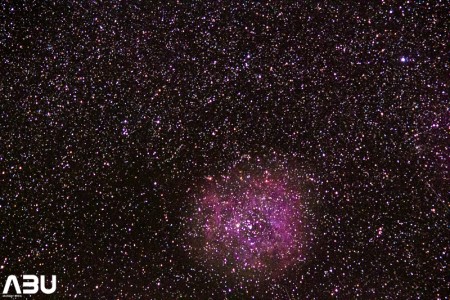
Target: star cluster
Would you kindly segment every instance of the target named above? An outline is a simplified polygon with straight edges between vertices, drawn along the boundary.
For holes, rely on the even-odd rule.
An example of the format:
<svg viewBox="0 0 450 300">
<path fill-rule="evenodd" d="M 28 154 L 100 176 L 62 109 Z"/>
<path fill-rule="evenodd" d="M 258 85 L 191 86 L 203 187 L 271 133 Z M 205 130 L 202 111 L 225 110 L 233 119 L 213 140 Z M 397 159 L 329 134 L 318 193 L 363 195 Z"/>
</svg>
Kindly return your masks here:
<svg viewBox="0 0 450 300">
<path fill-rule="evenodd" d="M 449 186 L 448 9 L 445 1 L 177 1 L 0 1 L 0 289 L 9 274 L 58 275 L 55 299 L 443 299 L 448 298 L 448 204 Z"/>
</svg>

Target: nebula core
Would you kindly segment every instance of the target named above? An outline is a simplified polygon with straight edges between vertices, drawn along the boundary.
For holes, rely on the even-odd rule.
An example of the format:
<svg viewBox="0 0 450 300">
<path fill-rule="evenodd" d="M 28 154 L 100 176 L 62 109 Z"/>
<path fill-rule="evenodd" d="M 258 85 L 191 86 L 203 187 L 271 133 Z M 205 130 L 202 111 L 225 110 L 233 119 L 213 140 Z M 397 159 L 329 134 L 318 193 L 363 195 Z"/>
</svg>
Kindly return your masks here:
<svg viewBox="0 0 450 300">
<path fill-rule="evenodd" d="M 300 189 L 290 182 L 292 177 L 287 174 L 279 176 L 273 176 L 268 170 L 261 172 L 233 172 L 228 176 L 222 176 L 220 180 L 213 182 L 204 191 L 198 202 L 194 218 L 195 225 L 191 234 L 196 237 L 195 251 L 206 264 L 233 274 L 237 273 L 245 275 L 264 275 L 265 277 L 282 273 L 289 267 L 305 259 L 307 250 L 312 239 L 309 225 L 306 221 L 307 210 L 302 200 Z"/>
</svg>

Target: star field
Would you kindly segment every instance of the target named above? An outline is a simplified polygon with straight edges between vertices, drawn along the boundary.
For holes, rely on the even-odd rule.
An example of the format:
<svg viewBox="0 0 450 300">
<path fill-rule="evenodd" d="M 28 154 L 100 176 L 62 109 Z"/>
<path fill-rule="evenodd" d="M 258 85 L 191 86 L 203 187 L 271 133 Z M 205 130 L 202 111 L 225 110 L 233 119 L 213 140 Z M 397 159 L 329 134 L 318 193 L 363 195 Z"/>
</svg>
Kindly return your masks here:
<svg viewBox="0 0 450 300">
<path fill-rule="evenodd" d="M 56 299 L 444 299 L 449 296 L 448 268 L 449 234 L 449 123 L 447 23 L 448 12 L 445 1 L 382 1 L 373 2 L 259 1 L 151 1 L 146 3 L 117 1 L 0 1 L 0 289 L 9 274 L 58 275 Z"/>
</svg>

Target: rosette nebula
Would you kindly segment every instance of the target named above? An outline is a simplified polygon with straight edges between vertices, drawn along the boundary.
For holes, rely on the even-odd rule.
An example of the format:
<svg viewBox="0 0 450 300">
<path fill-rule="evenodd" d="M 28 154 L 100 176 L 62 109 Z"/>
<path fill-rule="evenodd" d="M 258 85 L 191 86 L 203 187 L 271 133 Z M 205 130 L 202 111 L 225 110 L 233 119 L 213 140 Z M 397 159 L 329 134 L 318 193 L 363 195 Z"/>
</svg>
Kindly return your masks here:
<svg viewBox="0 0 450 300">
<path fill-rule="evenodd" d="M 270 276 L 275 274 L 279 274 L 291 266 L 304 260 L 311 239 L 306 208 L 303 203 L 300 191 L 291 185 L 286 179 L 270 176 L 266 173 L 260 176 L 240 174 L 222 177 L 218 182 L 212 182 L 211 187 L 207 188 L 198 203 L 194 219 L 196 224 L 193 230 L 197 242 L 194 246 L 194 251 L 200 255 L 202 261 L 215 269 L 220 269 L 230 273 Z"/>
</svg>

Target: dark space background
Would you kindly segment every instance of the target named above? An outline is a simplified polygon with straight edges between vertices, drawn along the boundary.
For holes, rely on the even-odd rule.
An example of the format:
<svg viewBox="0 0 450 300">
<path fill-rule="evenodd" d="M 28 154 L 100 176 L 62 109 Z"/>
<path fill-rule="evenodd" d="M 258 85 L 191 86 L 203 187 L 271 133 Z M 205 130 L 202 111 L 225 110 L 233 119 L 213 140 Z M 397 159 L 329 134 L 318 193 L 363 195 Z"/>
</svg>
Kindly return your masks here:
<svg viewBox="0 0 450 300">
<path fill-rule="evenodd" d="M 448 81 L 448 7 L 446 1 L 146 1 L 0 1 L 0 16 L 0 289 L 9 274 L 58 275 L 57 293 L 47 298 L 60 299 L 385 299 L 443 299 L 449 296 L 448 268 L 449 122 Z M 315 178 L 307 196 L 314 219 L 315 244 L 305 260 L 279 276 L 254 280 L 224 278 L 219 271 L 191 258 L 187 253 L 186 216 L 196 209 L 193 201 L 209 176 L 220 178 L 230 166 L 245 157 L 257 157 L 263 166 L 275 156 L 286 158 Z"/>
</svg>

